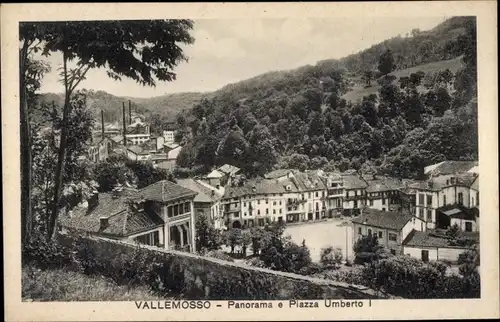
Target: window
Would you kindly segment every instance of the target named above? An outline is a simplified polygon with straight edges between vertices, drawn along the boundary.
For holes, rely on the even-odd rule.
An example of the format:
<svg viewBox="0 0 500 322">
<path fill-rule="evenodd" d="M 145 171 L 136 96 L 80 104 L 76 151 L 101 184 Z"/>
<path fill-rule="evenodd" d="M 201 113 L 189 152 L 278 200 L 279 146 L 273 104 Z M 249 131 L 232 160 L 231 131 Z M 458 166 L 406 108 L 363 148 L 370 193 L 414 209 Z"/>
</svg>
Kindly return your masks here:
<svg viewBox="0 0 500 322">
<path fill-rule="evenodd" d="M 279 209 L 279 213 L 282 214 L 282 209 Z"/>
<path fill-rule="evenodd" d="M 372 234 L 372 230 L 370 229 L 368 229 L 368 235 L 371 235 Z"/>
<path fill-rule="evenodd" d="M 466 221 L 465 224 L 465 231 L 468 232 L 472 232 L 472 222 L 468 221 Z"/>
<path fill-rule="evenodd" d="M 257 200 L 257 204 L 260 204 L 260 200 L 261 199 Z"/>
<path fill-rule="evenodd" d="M 273 214 L 276 214 L 276 210 L 274 208 L 273 210 Z"/>
<path fill-rule="evenodd" d="M 369 201 L 370 206 L 373 206 L 374 204 L 374 202 L 371 198 Z"/>
<path fill-rule="evenodd" d="M 280 199 L 279 204 L 280 205 L 282 205 L 282 201 Z"/>
<path fill-rule="evenodd" d="M 246 207 L 246 202 L 243 202 L 243 206 Z"/>
<path fill-rule="evenodd" d="M 378 238 L 383 238 L 383 233 L 384 232 L 380 231 L 378 233 Z"/>
<path fill-rule="evenodd" d="M 349 197 L 349 191 L 346 191 L 346 197 Z"/>
<path fill-rule="evenodd" d="M 190 212 L 191 212 L 191 203 L 187 202 L 189 203 L 185 203 L 185 210 L 184 208 L 185 213 Z"/>
<path fill-rule="evenodd" d="M 276 205 L 276 201 L 273 201 L 273 205 L 275 206 Z"/>
<path fill-rule="evenodd" d="M 419 208 L 419 211 L 418 218 L 423 218 L 424 210 L 423 208 Z"/>
<path fill-rule="evenodd" d="M 173 208 L 174 207 L 170 206 L 166 209 L 168 209 L 168 217 L 172 217 L 173 215 Z"/>
<path fill-rule="evenodd" d="M 386 199 L 384 198 L 382 198 L 382 204 L 385 205 L 386 203 Z"/>
<path fill-rule="evenodd" d="M 268 204 L 268 199 L 266 199 L 266 204 Z"/>
<path fill-rule="evenodd" d="M 443 195 L 443 205 L 444 207 L 447 203 L 446 202 L 446 195 Z"/>
<path fill-rule="evenodd" d="M 318 197 L 318 192 L 315 192 L 315 197 Z"/>
<path fill-rule="evenodd" d="M 317 201 L 316 203 L 316 210 L 320 209 L 319 208 L 319 205 Z"/>
<path fill-rule="evenodd" d="M 260 215 L 260 209 L 257 210 L 257 215 Z"/>
<path fill-rule="evenodd" d="M 247 213 L 245 211 L 244 216 L 247 216 Z"/>
<path fill-rule="evenodd" d="M 431 222 L 432 220 L 432 212 L 431 210 L 427 210 L 427 216 L 426 221 L 427 221 Z"/>
<path fill-rule="evenodd" d="M 323 190 L 322 195 L 322 197 L 325 197 L 325 192 Z"/>
<path fill-rule="evenodd" d="M 427 195 L 427 206 L 432 206 L 432 195 Z"/>
<path fill-rule="evenodd" d="M 389 233 L 389 234 L 388 236 L 390 241 L 397 241 L 397 235 L 393 233 Z"/>
<path fill-rule="evenodd" d="M 159 233 L 160 232 L 156 231 L 154 232 L 136 237 L 135 240 L 136 241 L 139 243 L 152 246 L 157 246 L 160 244 L 159 239 Z"/>
<path fill-rule="evenodd" d="M 359 191 L 355 190 L 354 192 L 354 196 L 357 196 L 357 192 Z"/>
<path fill-rule="evenodd" d="M 311 193 L 309 191 L 308 196 L 309 200 L 311 197 Z"/>
<path fill-rule="evenodd" d="M 461 192 L 459 193 L 458 194 L 458 202 L 461 206 L 463 203 L 463 193 Z"/>
<path fill-rule="evenodd" d="M 358 234 L 360 234 L 361 236 L 362 232 L 362 228 L 360 227 L 358 227 Z"/>
<path fill-rule="evenodd" d="M 265 210 L 266 215 L 269 214 L 269 210 L 267 207 Z"/>
<path fill-rule="evenodd" d="M 179 214 L 179 205 L 174 205 L 173 208 L 173 215 L 176 216 Z"/>
<path fill-rule="evenodd" d="M 424 194 L 419 194 L 418 203 L 420 205 L 424 205 Z"/>
</svg>

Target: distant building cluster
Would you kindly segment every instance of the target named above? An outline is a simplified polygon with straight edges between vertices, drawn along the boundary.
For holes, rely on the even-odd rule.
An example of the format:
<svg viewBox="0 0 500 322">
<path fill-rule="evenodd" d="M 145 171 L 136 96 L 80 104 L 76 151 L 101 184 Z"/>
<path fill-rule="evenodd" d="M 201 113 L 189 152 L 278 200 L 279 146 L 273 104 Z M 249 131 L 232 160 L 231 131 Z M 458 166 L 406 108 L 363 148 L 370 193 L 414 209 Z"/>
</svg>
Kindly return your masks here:
<svg viewBox="0 0 500 322">
<path fill-rule="evenodd" d="M 131 111 L 129 106 L 128 122 L 126 117 L 123 119 L 128 123 L 123 126 L 118 123 L 104 123 L 103 116 L 101 112 L 101 126 L 94 131 L 91 144 L 88 149 L 87 158 L 93 162 L 97 162 L 106 160 L 110 154 L 121 154 L 134 161 L 151 161 L 156 167 L 169 170 L 173 170 L 175 168 L 177 157 L 182 147 L 175 142 L 175 123 L 166 124 L 162 134 L 158 136 L 151 134 L 150 124 L 147 123 L 144 116 Z"/>
</svg>

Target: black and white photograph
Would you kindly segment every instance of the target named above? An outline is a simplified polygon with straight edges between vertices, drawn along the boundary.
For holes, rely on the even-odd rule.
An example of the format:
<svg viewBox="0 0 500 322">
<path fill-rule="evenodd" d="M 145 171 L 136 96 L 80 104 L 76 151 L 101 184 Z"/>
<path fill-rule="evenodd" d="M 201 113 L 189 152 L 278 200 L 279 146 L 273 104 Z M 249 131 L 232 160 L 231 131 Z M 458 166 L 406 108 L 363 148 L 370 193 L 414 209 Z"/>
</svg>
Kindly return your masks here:
<svg viewBox="0 0 500 322">
<path fill-rule="evenodd" d="M 481 239 L 483 216 L 498 216 L 498 212 L 480 212 L 484 196 L 479 184 L 497 172 L 480 167 L 478 111 L 483 102 L 478 92 L 478 16 L 431 13 L 427 16 L 383 15 L 378 16 L 205 18 L 127 19 L 34 20 L 18 22 L 18 119 L 17 154 L 2 157 L 18 159 L 19 231 L 11 232 L 19 238 L 21 302 L 130 302 L 129 309 L 214 309 L 217 300 L 227 309 L 277 309 L 279 300 L 287 308 L 372 306 L 377 300 L 484 299 L 484 267 L 481 249 L 498 241 Z"/>
</svg>

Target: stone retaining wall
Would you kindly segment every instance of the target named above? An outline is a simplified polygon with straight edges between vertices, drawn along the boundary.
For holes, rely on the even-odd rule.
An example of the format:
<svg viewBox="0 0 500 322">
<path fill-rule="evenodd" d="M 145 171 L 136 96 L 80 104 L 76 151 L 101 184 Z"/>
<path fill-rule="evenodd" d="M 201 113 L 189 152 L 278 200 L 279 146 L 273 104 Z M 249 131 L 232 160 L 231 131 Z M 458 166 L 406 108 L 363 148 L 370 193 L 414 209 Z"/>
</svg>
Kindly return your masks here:
<svg viewBox="0 0 500 322">
<path fill-rule="evenodd" d="M 159 277 L 168 284 L 174 284 L 179 286 L 176 291 L 183 294 L 184 298 L 199 299 L 225 300 L 229 299 L 240 300 L 261 300 L 265 299 L 274 300 L 299 299 L 372 299 L 387 298 L 389 297 L 373 290 L 334 281 L 308 277 L 290 273 L 281 272 L 234 263 L 212 258 L 187 253 L 136 245 L 125 242 L 96 237 L 83 237 L 86 251 L 90 254 L 103 270 L 120 270 L 124 259 L 137 257 L 138 251 L 142 254 L 147 254 L 147 263 L 137 265 L 148 269 L 154 265 L 159 265 L 163 267 Z M 71 238 L 66 235 L 61 238 L 67 242 L 71 242 Z"/>
</svg>

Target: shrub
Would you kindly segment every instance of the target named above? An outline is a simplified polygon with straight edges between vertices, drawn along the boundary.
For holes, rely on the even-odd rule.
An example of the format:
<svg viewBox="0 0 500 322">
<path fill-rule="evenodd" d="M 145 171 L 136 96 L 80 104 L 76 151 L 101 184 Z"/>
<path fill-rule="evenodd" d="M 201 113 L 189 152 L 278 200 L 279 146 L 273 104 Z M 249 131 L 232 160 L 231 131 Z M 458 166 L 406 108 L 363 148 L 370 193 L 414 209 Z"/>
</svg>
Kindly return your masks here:
<svg viewBox="0 0 500 322">
<path fill-rule="evenodd" d="M 23 265 L 30 264 L 36 265 L 37 267 L 44 268 L 55 268 L 75 265 L 76 259 L 75 254 L 72 250 L 72 245 L 62 245 L 54 241 L 48 241 L 41 235 L 34 236 L 30 241 L 23 244 L 22 249 L 22 261 Z"/>
<path fill-rule="evenodd" d="M 335 248 L 332 246 L 328 246 L 326 247 L 321 249 L 320 256 L 320 260 L 321 266 L 322 264 L 324 268 L 338 268 L 341 263 L 343 258 L 342 254 L 342 250 L 339 248 Z"/>
<path fill-rule="evenodd" d="M 213 251 L 209 251 L 205 256 L 215 258 L 222 260 L 228 261 L 230 262 L 234 262 L 234 259 L 229 255 L 222 251 L 218 250 L 211 250 Z"/>
</svg>

